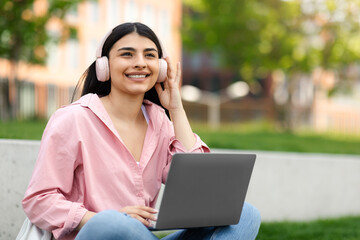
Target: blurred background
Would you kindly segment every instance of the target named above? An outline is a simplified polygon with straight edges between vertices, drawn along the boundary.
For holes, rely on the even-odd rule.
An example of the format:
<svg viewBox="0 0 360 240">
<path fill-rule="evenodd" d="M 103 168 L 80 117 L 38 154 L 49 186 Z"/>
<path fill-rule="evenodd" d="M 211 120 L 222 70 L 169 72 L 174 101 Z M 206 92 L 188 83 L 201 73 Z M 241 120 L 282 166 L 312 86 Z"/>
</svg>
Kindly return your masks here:
<svg viewBox="0 0 360 240">
<path fill-rule="evenodd" d="M 360 239 L 360 174 L 360 21 L 360 0 L 131 0 L 0 0 L 0 171 L 0 194 L 1 210 L 5 217 L 0 220 L 0 239 L 14 239 L 25 217 L 20 204 L 34 165 L 42 133 L 48 119 L 58 108 L 71 102 L 76 84 L 89 65 L 95 60 L 96 47 L 107 32 L 118 24 L 129 21 L 140 21 L 153 29 L 161 40 L 173 63 L 181 61 L 183 70 L 182 87 L 182 99 L 194 131 L 215 151 L 235 151 L 256 153 L 258 157 L 247 199 L 259 209 L 264 220 L 257 239 L 290 239 L 349 240 Z"/>
<path fill-rule="evenodd" d="M 97 45 L 108 30 L 121 23 L 128 21 L 139 21 L 148 25 L 156 32 L 173 61 L 181 61 L 183 68 L 183 98 L 190 120 L 217 129 L 220 125 L 252 121 L 269 122 L 276 128 L 294 131 L 303 129 L 319 132 L 330 131 L 353 135 L 360 134 L 360 67 L 359 63 L 360 49 L 360 2 L 352 0 L 270 0 L 265 1 L 225 0 L 75 0 L 2 0 L 0 14 L 0 121 L 32 119 L 46 119 L 60 106 L 71 102 L 73 91 L 81 75 L 94 60 Z"/>
</svg>

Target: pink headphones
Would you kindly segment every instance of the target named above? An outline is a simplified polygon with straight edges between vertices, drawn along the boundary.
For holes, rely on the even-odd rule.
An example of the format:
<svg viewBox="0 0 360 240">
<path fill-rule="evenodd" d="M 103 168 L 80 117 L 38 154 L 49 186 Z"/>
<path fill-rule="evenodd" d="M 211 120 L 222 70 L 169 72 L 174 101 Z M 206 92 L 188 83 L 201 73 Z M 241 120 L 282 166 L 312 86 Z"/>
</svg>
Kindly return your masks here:
<svg viewBox="0 0 360 240">
<path fill-rule="evenodd" d="M 96 74 L 98 81 L 104 82 L 110 79 L 110 73 L 108 59 L 106 56 L 102 56 L 102 50 L 104 43 L 108 37 L 112 32 L 112 31 L 108 32 L 102 40 L 96 51 Z M 157 82 L 162 82 L 166 80 L 167 74 L 167 63 L 164 59 L 162 59 L 166 57 L 166 54 L 164 49 L 160 41 L 159 39 L 159 41 L 163 52 L 163 58 L 160 59 L 159 60 L 159 73 L 158 77 Z"/>
</svg>

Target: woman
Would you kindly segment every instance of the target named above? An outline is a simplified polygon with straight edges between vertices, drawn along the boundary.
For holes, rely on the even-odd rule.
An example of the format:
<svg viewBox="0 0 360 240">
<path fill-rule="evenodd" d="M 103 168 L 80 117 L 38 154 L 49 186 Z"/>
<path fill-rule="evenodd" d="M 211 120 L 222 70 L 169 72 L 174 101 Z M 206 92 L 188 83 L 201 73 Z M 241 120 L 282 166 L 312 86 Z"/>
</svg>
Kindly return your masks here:
<svg viewBox="0 0 360 240">
<path fill-rule="evenodd" d="M 165 58 L 168 66 L 165 80 L 161 85 L 158 81 L 160 60 L 164 54 L 160 44 L 153 31 L 141 23 L 125 23 L 116 27 L 106 36 L 97 53 L 97 59 L 84 74 L 84 84 L 81 98 L 72 104 L 56 111 L 49 121 L 44 132 L 38 157 L 33 174 L 23 202 L 24 209 L 30 220 L 40 228 L 50 231 L 56 239 L 118 239 L 157 239 L 148 229 L 151 220 L 155 220 L 154 204 L 162 182 L 165 183 L 172 156 L 175 152 L 209 152 L 209 148 L 192 131 L 182 105 L 179 89 L 179 82 L 181 74 L 179 63 L 176 72 L 172 67 L 169 58 Z M 170 239 L 185 239 L 187 235 L 197 239 L 207 239 L 216 234 L 234 239 L 255 239 L 260 223 L 260 218 L 256 209 L 245 203 L 241 221 L 238 225 L 222 228 L 211 228 L 180 231 L 166 237 Z M 233 237 L 243 234 L 243 238 Z"/>
</svg>

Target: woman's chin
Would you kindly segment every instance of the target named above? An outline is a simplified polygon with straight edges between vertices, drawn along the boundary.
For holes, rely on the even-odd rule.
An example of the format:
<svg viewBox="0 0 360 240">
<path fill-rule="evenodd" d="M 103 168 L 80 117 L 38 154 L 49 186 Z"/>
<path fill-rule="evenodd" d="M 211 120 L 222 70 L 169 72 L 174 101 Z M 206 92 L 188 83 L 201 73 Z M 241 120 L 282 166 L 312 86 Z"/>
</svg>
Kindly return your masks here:
<svg viewBox="0 0 360 240">
<path fill-rule="evenodd" d="M 148 91 L 154 86 L 151 85 L 147 85 L 149 86 L 139 86 L 128 89 L 129 93 L 136 95 L 139 95 L 144 94 Z"/>
</svg>

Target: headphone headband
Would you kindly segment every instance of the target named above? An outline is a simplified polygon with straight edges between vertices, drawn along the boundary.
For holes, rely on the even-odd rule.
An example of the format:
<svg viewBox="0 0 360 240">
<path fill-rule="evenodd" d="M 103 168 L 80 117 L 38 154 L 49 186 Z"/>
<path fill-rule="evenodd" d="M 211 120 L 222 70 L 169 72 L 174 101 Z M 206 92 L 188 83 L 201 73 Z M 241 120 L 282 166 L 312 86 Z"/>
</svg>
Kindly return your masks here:
<svg viewBox="0 0 360 240">
<path fill-rule="evenodd" d="M 102 56 L 102 49 L 105 42 L 111 33 L 112 33 L 113 29 L 111 30 L 107 33 L 106 34 L 101 41 L 96 50 L 96 58 L 101 58 Z"/>
</svg>

